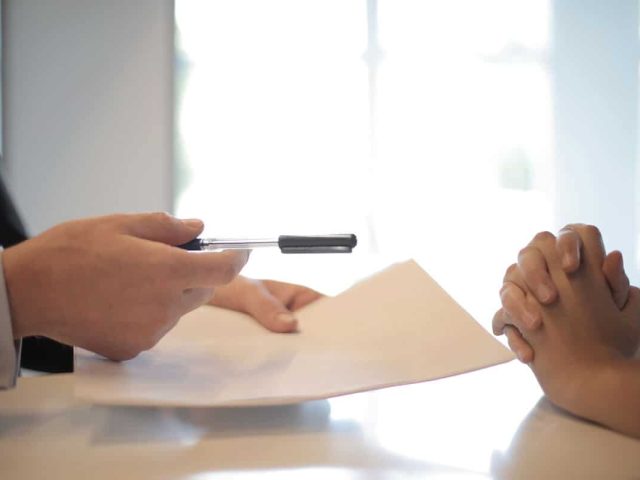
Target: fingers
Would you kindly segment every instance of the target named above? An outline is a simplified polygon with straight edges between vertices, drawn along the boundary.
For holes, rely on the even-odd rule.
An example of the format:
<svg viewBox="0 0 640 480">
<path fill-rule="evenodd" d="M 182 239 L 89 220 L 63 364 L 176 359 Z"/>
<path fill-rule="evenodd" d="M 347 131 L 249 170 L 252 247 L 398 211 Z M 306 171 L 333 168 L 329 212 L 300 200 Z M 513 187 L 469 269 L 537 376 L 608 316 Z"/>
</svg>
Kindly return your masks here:
<svg viewBox="0 0 640 480">
<path fill-rule="evenodd" d="M 133 236 L 144 239 L 174 245 L 179 245 L 187 242 L 198 236 L 202 231 L 204 226 L 202 221 L 197 219 L 192 219 L 182 220 L 163 212 L 153 213 L 114 216 L 115 221 L 120 223 L 124 232 Z"/>
<path fill-rule="evenodd" d="M 244 311 L 256 319 L 257 322 L 269 330 L 278 333 L 285 333 L 297 331 L 298 325 L 298 321 L 291 311 L 262 284 L 258 282 L 251 295 L 244 299 Z"/>
<path fill-rule="evenodd" d="M 581 263 L 581 256 L 582 240 L 579 234 L 568 225 L 562 228 L 559 232 L 557 238 L 556 246 L 563 270 L 567 273 L 573 273 L 578 269 Z"/>
<path fill-rule="evenodd" d="M 316 300 L 322 296 L 318 292 L 303 286 L 270 280 L 255 280 L 243 277 L 239 277 L 228 285 L 218 288 L 211 304 L 220 307 L 243 312 L 249 314 L 260 324 L 269 330 L 275 332 L 284 333 L 298 331 L 298 321 L 292 312 Z"/>
<path fill-rule="evenodd" d="M 604 247 L 599 230 L 594 226 L 579 224 L 570 224 L 561 229 L 557 237 L 548 232 L 541 232 L 536 235 L 529 245 L 520 251 L 518 258 L 518 267 L 527 287 L 541 304 L 551 304 L 558 298 L 558 291 L 552 276 L 557 273 L 560 268 L 566 273 L 575 273 L 585 261 L 591 265 L 595 265 L 599 269 L 604 259 Z"/>
<path fill-rule="evenodd" d="M 267 289 L 277 298 L 281 300 L 290 311 L 295 311 L 323 297 L 322 294 L 310 288 L 299 285 L 271 280 L 263 280 L 262 282 Z"/>
<path fill-rule="evenodd" d="M 504 309 L 500 309 L 494 316 L 492 324 L 494 334 L 499 335 L 504 333 L 506 335 L 510 349 L 514 352 L 520 361 L 524 363 L 529 363 L 533 361 L 534 357 L 534 350 L 521 334 L 517 327 L 513 326 L 513 320 Z"/>
<path fill-rule="evenodd" d="M 505 312 L 503 308 L 500 308 L 496 313 L 493 318 L 492 323 L 492 330 L 494 335 L 498 336 L 504 334 L 504 328 L 510 324 L 510 320 L 509 315 Z"/>
<path fill-rule="evenodd" d="M 518 257 L 518 266 L 526 285 L 541 303 L 546 304 L 552 303 L 557 297 L 557 290 L 549 272 L 546 259 L 540 249 L 533 245 L 529 245 L 520 251 Z"/>
<path fill-rule="evenodd" d="M 292 301 L 287 305 L 292 311 L 296 311 L 302 308 L 307 305 L 312 303 L 325 296 L 314 290 L 307 288 L 303 288 L 303 291 L 297 292 Z"/>
<path fill-rule="evenodd" d="M 506 326 L 504 330 L 508 343 L 509 347 L 516 355 L 521 362 L 527 364 L 531 363 L 534 359 L 534 351 L 530 344 L 525 340 L 517 329 L 512 326 Z"/>
<path fill-rule="evenodd" d="M 602 236 L 598 228 L 592 225 L 580 224 L 569 224 L 563 228 L 563 231 L 573 231 L 579 236 L 582 243 L 581 252 L 581 263 L 589 265 L 600 270 L 606 254 L 603 241 Z"/>
<path fill-rule="evenodd" d="M 517 285 L 510 283 L 505 283 L 500 292 L 502 307 L 493 319 L 493 328 L 494 334 L 498 335 L 502 334 L 505 325 L 512 324 L 522 331 L 531 331 L 537 329 L 542 323 L 542 318 L 539 311 L 529 304 L 525 294 Z"/>
<path fill-rule="evenodd" d="M 627 324 L 627 328 L 625 328 L 622 340 L 622 351 L 624 355 L 629 356 L 637 354 L 640 341 L 640 317 L 638 313 L 640 310 L 640 289 L 632 285 L 629 289 L 628 299 L 622 311 L 626 318 Z"/>
<path fill-rule="evenodd" d="M 514 323 L 519 328 L 529 330 L 538 328 L 542 321 L 539 309 L 528 300 L 525 293 L 528 289 L 521 270 L 515 263 L 508 268 L 504 278 L 503 284 L 500 290 L 500 294 L 501 302 L 505 311 L 513 320 L 506 323 Z"/>
<path fill-rule="evenodd" d="M 240 272 L 247 262 L 250 254 L 250 250 L 228 250 L 220 252 L 187 252 L 176 248 L 182 270 L 184 280 L 188 287 L 213 287 L 226 284 L 232 281 Z"/>
<path fill-rule="evenodd" d="M 630 283 L 628 278 L 624 270 L 623 259 L 622 254 L 618 251 L 611 251 L 605 258 L 603 264 L 603 272 L 611 291 L 616 306 L 621 309 L 625 306 L 629 297 Z"/>
<path fill-rule="evenodd" d="M 175 272 L 182 272 L 183 280 L 188 283 L 184 288 L 211 287 L 226 284 L 233 280 L 247 263 L 249 256 L 249 250 L 231 250 L 220 252 L 187 252 L 176 248 L 174 252 L 167 254 L 167 258 L 171 257 Z M 143 239 L 159 242 L 171 245 L 179 245 L 187 242 L 198 236 L 203 231 L 203 222 L 197 219 L 180 220 L 166 213 L 149 213 L 151 214 L 119 215 L 113 217 L 127 234 Z"/>
</svg>

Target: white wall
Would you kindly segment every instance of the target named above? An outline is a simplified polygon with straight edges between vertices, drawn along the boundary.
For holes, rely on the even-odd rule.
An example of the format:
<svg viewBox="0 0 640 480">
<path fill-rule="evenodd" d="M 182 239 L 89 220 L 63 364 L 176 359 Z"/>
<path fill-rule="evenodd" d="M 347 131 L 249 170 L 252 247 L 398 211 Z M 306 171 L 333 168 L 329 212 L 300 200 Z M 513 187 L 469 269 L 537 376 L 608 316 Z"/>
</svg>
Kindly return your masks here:
<svg viewBox="0 0 640 480">
<path fill-rule="evenodd" d="M 601 228 L 608 249 L 619 249 L 624 253 L 627 268 L 632 280 L 640 280 L 636 254 L 638 206 L 636 192 L 638 181 L 636 170 L 638 158 L 638 0 L 618 0 L 614 2 L 604 2 L 600 0 L 553 0 L 553 89 L 556 159 L 556 203 L 558 223 L 577 222 L 593 223 Z"/>
<path fill-rule="evenodd" d="M 173 2 L 169 0 L 5 0 L 3 16 L 4 94 L 4 173 L 31 234 L 67 219 L 121 211 L 170 210 L 172 202 L 171 187 L 173 76 Z"/>
</svg>

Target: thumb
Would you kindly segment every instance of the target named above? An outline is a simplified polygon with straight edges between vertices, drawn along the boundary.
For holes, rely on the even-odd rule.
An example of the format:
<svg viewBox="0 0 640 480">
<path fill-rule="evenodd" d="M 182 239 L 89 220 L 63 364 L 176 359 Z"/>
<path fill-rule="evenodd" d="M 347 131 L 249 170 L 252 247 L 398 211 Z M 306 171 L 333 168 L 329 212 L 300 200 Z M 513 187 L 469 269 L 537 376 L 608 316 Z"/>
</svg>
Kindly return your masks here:
<svg viewBox="0 0 640 480">
<path fill-rule="evenodd" d="M 123 220 L 123 228 L 125 233 L 139 238 L 163 243 L 171 245 L 179 245 L 187 242 L 198 236 L 202 231 L 204 227 L 203 222 L 197 219 L 190 219 L 182 220 L 164 212 L 126 215 Z"/>
<path fill-rule="evenodd" d="M 624 330 L 623 347 L 624 353 L 631 355 L 637 351 L 640 340 L 640 316 L 638 312 L 640 312 L 640 291 L 637 287 L 631 286 L 629 290 L 628 300 L 623 310 L 623 314 L 625 315 L 628 325 L 631 329 Z"/>
<path fill-rule="evenodd" d="M 293 332 L 297 331 L 298 322 L 293 313 L 287 309 L 285 305 L 275 297 L 263 286 L 261 286 L 245 307 L 245 311 L 255 319 L 260 324 L 272 332 L 283 333 Z"/>
<path fill-rule="evenodd" d="M 630 292 L 630 282 L 624 270 L 623 258 L 621 253 L 618 251 L 612 251 L 605 257 L 602 268 L 603 272 L 611 291 L 615 304 L 621 309 L 624 307 L 628 300 Z"/>
<path fill-rule="evenodd" d="M 628 299 L 622 311 L 635 323 L 640 323 L 640 318 L 638 318 L 638 313 L 640 310 L 640 289 L 634 286 L 630 286 L 628 293 Z"/>
</svg>

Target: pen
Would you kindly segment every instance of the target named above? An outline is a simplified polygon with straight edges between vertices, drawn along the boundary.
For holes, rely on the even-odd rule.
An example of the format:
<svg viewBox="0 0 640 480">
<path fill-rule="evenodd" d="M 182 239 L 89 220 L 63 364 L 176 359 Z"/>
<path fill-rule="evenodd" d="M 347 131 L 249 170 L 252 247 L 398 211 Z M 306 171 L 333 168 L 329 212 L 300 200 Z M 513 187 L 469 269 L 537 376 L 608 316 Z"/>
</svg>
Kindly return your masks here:
<svg viewBox="0 0 640 480">
<path fill-rule="evenodd" d="M 255 239 L 228 239 L 206 238 L 196 238 L 178 247 L 193 251 L 207 251 L 227 249 L 251 249 L 263 247 L 279 247 L 282 253 L 291 254 L 314 253 L 351 253 L 357 244 L 357 237 L 353 234 L 338 234 L 334 235 L 306 236 L 281 235 L 277 238 Z"/>
</svg>

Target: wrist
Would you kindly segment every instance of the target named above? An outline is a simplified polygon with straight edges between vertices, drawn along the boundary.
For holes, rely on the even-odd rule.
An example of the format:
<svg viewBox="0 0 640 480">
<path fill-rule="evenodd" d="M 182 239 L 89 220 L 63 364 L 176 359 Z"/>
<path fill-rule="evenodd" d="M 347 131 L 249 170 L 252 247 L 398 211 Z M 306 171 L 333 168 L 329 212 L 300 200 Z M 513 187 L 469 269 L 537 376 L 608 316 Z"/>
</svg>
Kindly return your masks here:
<svg viewBox="0 0 640 480">
<path fill-rule="evenodd" d="M 35 315 L 30 315 L 28 305 L 36 303 L 37 299 L 31 298 L 30 289 L 30 282 L 26 280 L 29 275 L 30 265 L 24 262 L 24 247 L 27 245 L 22 244 L 3 251 L 2 259 L 6 290 L 10 313 L 13 335 L 15 339 L 42 334 L 37 325 L 38 320 Z"/>
<path fill-rule="evenodd" d="M 619 392 L 620 374 L 624 365 L 629 362 L 616 352 L 612 352 L 611 354 L 601 358 L 598 362 L 583 367 L 577 375 L 571 387 L 567 390 L 567 394 L 557 403 L 561 407 L 578 416 L 602 423 L 612 405 L 611 400 Z"/>
</svg>

